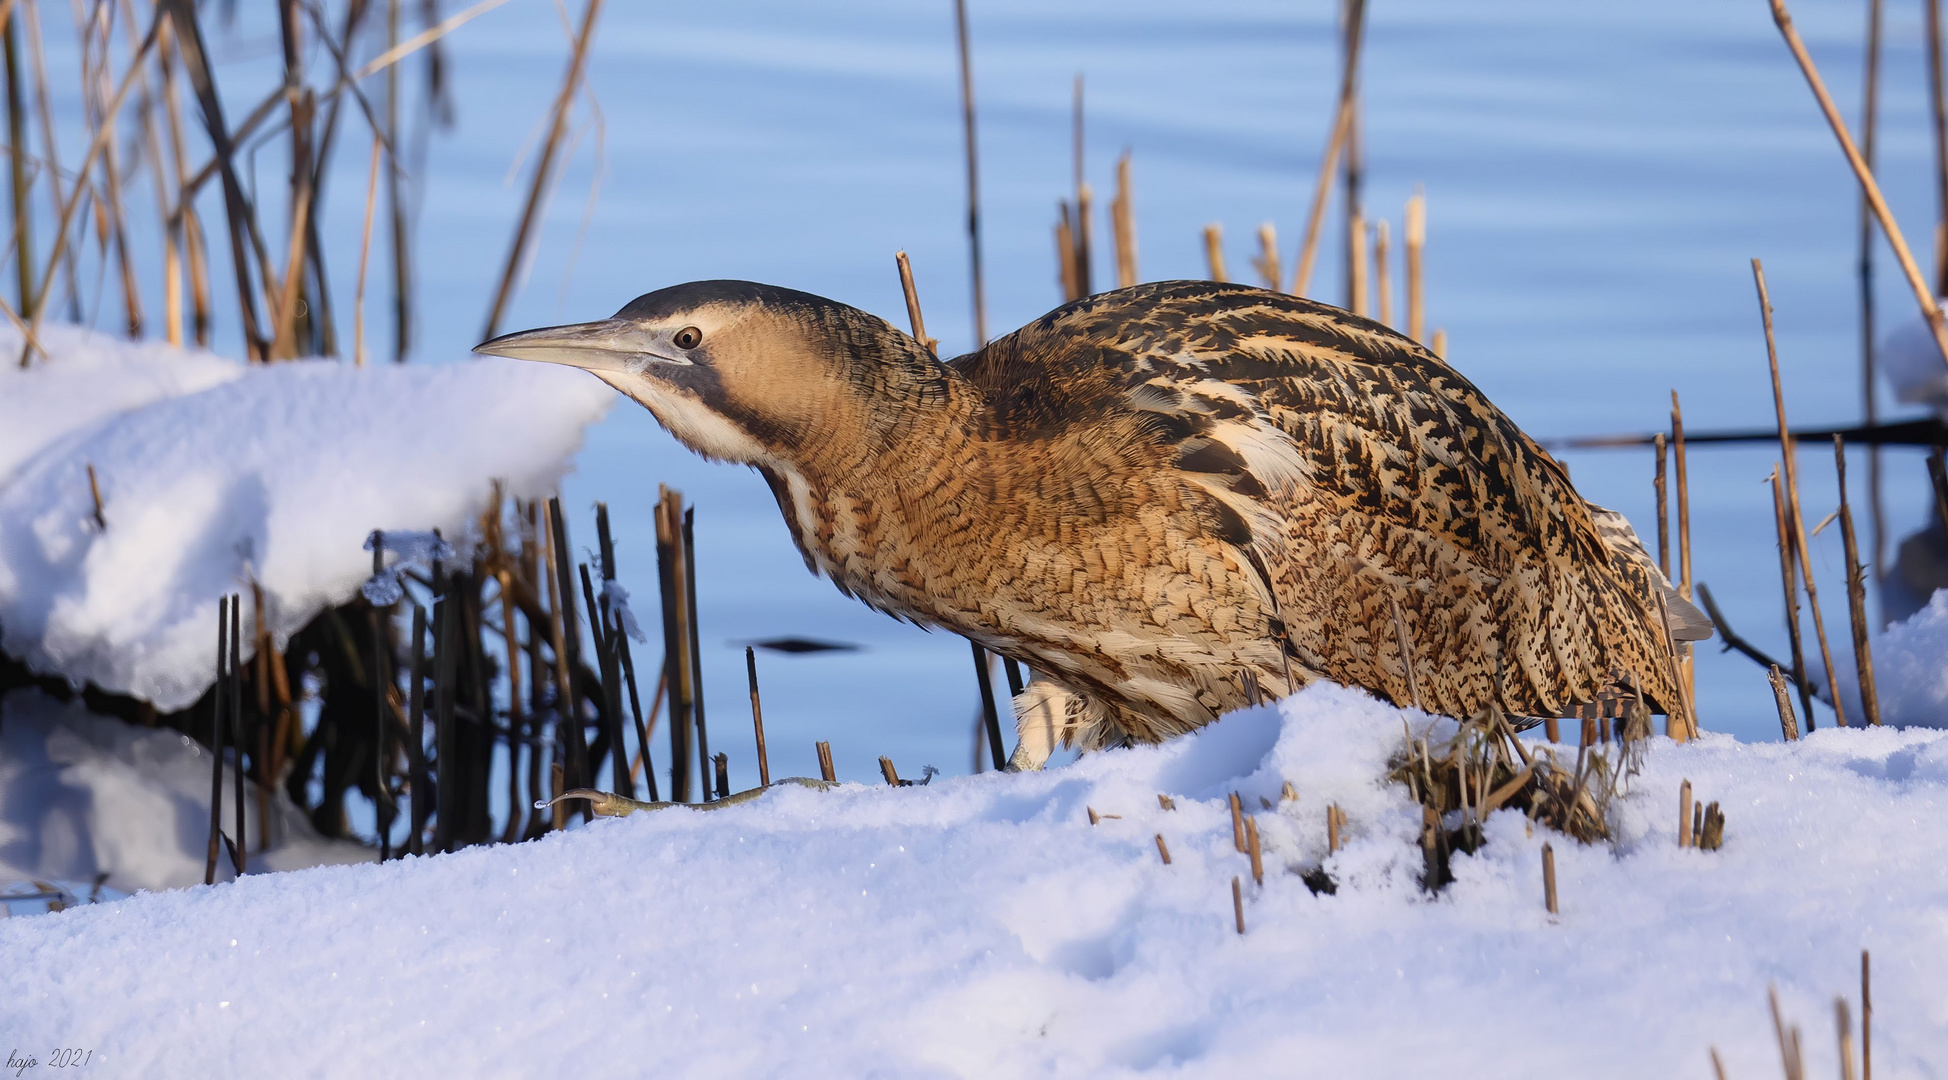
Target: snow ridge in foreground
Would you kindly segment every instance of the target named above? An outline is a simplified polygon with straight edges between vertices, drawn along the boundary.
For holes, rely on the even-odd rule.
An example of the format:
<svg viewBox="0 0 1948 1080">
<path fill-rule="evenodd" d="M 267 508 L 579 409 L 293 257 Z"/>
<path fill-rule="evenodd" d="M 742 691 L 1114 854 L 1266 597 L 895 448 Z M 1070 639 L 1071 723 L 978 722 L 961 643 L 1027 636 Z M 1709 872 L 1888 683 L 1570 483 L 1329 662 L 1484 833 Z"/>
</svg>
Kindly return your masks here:
<svg viewBox="0 0 1948 1080">
<path fill-rule="evenodd" d="M 1583 847 L 1497 812 L 1480 855 L 1455 857 L 1456 882 L 1436 900 L 1418 890 L 1417 805 L 1378 778 L 1401 735 L 1401 714 L 1359 693 L 1323 685 L 1164 746 L 1103 753 L 1037 776 L 985 775 L 908 788 L 781 789 L 752 804 L 709 813 L 674 810 L 603 822 L 528 844 L 390 864 L 318 868 L 0 923 L 0 951 L 18 974 L 0 1002 L 0 1027 L 26 1040 L 94 1047 L 101 1075 L 442 1074 L 458 1075 L 1187 1076 L 1707 1076 L 1713 1044 L 1734 1077 L 1778 1074 L 1764 990 L 1776 981 L 1787 1016 L 1803 1026 L 1811 1075 L 1834 1075 L 1831 998 L 1856 995 L 1860 947 L 1875 951 L 1875 1061 L 1883 1076 L 1935 1076 L 1948 1051 L 1939 974 L 1948 964 L 1948 736 L 1932 730 L 1823 731 L 1797 744 L 1747 745 L 1713 734 L 1685 747 L 1655 739 L 1633 791 L 1618 802 L 1616 847 Z M 1729 815 L 1725 848 L 1711 853 L 1674 845 L 1678 782 L 1685 778 Z M 1262 889 L 1233 845 L 1225 796 L 1234 789 L 1259 816 L 1269 864 Z M 1325 862 L 1340 890 L 1317 897 L 1290 870 L 1320 864 L 1327 804 L 1346 809 L 1351 843 Z M 1542 912 L 1538 849 L 1548 839 L 1556 847 L 1562 914 Z M 1249 934 L 1232 929 L 1231 878 L 1244 877 Z M 1162 866 L 1153 837 L 1161 832 L 1174 860 Z M 1288 778 L 1300 799 L 1275 803 Z"/>
</svg>

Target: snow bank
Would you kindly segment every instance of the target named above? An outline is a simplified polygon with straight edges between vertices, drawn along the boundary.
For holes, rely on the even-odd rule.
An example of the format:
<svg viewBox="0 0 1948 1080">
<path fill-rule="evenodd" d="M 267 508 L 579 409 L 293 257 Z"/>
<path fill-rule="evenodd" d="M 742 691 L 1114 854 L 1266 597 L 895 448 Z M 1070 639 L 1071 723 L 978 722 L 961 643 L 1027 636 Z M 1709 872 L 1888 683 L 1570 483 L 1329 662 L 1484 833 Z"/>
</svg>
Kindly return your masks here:
<svg viewBox="0 0 1948 1080">
<path fill-rule="evenodd" d="M 615 395 L 581 373 L 510 361 L 357 368 L 332 361 L 245 367 L 193 352 L 118 343 L 71 331 L 50 336 L 51 360 L 0 375 L 0 647 L 37 669 L 148 699 L 166 711 L 192 703 L 213 679 L 213 625 L 219 596 L 261 583 L 279 639 L 303 627 L 322 607 L 350 599 L 371 570 L 363 545 L 372 529 L 463 531 L 485 505 L 493 479 L 524 497 L 552 491 L 589 423 L 601 416 Z M 99 480 L 106 528 L 97 528 L 86 468 L 92 464 Z"/>
<path fill-rule="evenodd" d="M 673 810 L 604 822 L 518 847 L 265 876 L 0 923 L 0 951 L 18 973 L 0 1000 L 0 1027 L 22 1043 L 90 1047 L 98 1076 L 328 1074 L 815 1076 L 1708 1076 L 1707 1047 L 1718 1046 L 1731 1076 L 1778 1075 L 1764 989 L 1776 981 L 1787 1017 L 1803 1025 L 1810 1075 L 1835 1075 L 1831 998 L 1856 995 L 1860 947 L 1875 950 L 1875 1064 L 1884 1076 L 1937 1076 L 1948 1050 L 1940 977 L 1948 955 L 1948 735 L 1925 730 L 1823 731 L 1797 744 L 1742 745 L 1720 735 L 1681 747 L 1658 739 L 1619 814 L 1615 847 L 1583 847 L 1499 812 L 1480 855 L 1456 857 L 1457 882 L 1435 900 L 1418 891 L 1414 804 L 1378 779 L 1403 715 L 1356 693 L 1324 685 L 1162 747 L 1103 753 L 1042 775 L 982 775 L 910 788 L 781 789 L 751 804 L 709 813 Z M 1684 777 L 1729 815 L 1725 847 L 1713 853 L 1675 847 L 1676 789 Z M 1234 848 L 1224 795 L 1235 789 L 1260 817 L 1269 866 L 1261 889 Z M 1542 911 L 1539 848 L 1556 847 L 1562 915 Z M 1325 859 L 1325 806 L 1345 807 L 1351 842 Z M 1322 863 L 1340 881 L 1336 895 L 1314 895 L 1294 872 Z M 1244 877 L 1248 934 L 1232 929 L 1232 877 Z M 1259 810 L 1290 779 L 1299 800 Z M 1174 862 L 1162 865 L 1153 837 L 1162 833 Z"/>
<path fill-rule="evenodd" d="M 13 692 L 0 701 L 0 881 L 41 879 L 89 885 L 102 873 L 109 888 L 126 892 L 187 886 L 203 881 L 208 837 L 211 762 L 207 748 L 177 731 L 142 728 L 89 713 L 77 703 L 65 706 L 34 690 Z M 245 803 L 251 850 L 246 864 L 251 873 L 372 860 L 376 852 L 357 844 L 320 838 L 302 813 L 279 791 L 272 802 L 271 830 L 276 842 L 269 851 L 257 851 L 265 825 L 257 813 L 256 784 L 247 781 Z M 226 805 L 223 829 L 234 833 L 234 808 Z M 225 803 L 234 791 L 234 776 L 225 771 Z M 222 856 L 219 873 L 235 876 L 226 856 Z"/>
</svg>

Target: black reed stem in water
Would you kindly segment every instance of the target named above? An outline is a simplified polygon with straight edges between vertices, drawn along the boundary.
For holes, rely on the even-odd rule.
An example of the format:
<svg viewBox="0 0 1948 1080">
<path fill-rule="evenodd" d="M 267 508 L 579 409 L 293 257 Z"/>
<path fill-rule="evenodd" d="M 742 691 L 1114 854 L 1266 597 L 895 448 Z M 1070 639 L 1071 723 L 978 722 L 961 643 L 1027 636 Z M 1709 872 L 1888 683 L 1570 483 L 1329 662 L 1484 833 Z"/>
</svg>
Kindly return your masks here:
<svg viewBox="0 0 1948 1080">
<path fill-rule="evenodd" d="M 609 626 L 627 690 L 639 748 L 644 760 L 644 770 L 648 779 L 651 801 L 656 801 L 656 786 L 649 751 L 648 737 L 629 651 L 628 635 L 621 622 L 620 612 L 611 612 L 606 583 L 615 580 L 617 575 L 615 550 L 606 503 L 597 502 L 596 517 L 601 564 L 601 574 L 605 584 L 603 596 L 605 626 Z M 624 753 L 624 769 L 627 774 L 627 757 Z"/>
<path fill-rule="evenodd" d="M 229 602 L 227 595 L 219 600 L 216 678 L 211 693 L 211 734 L 210 743 L 213 759 L 212 772 L 210 821 L 206 864 L 205 885 L 214 884 L 220 842 L 222 798 L 222 764 L 226 705 L 228 700 L 227 685 Z"/>
<path fill-rule="evenodd" d="M 247 860 L 246 804 L 243 749 L 244 745 L 240 651 L 240 622 L 241 596 L 233 593 L 230 599 L 229 668 L 228 679 L 230 733 L 234 754 L 234 777 L 233 784 L 235 836 L 235 867 L 239 878 L 244 874 Z"/>
<path fill-rule="evenodd" d="M 611 746 L 611 768 L 613 790 L 619 794 L 634 795 L 630 779 L 621 712 L 621 677 L 618 652 L 615 639 L 621 636 L 619 628 L 613 625 L 605 595 L 600 601 L 595 593 L 587 563 L 578 565 L 585 601 L 592 615 L 598 616 L 592 626 L 600 662 L 599 671 L 602 683 L 605 727 Z"/>
<path fill-rule="evenodd" d="M 396 815 L 389 782 L 388 727 L 388 700 L 386 691 L 391 678 L 386 656 L 383 622 L 391 609 L 374 604 L 370 610 L 372 636 L 371 675 L 375 748 L 375 800 L 376 824 L 379 841 L 379 862 L 391 859 L 391 829 Z M 374 579 L 383 573 L 384 533 L 375 529 L 370 536 Z M 264 633 L 259 627 L 259 638 Z"/>
<path fill-rule="evenodd" d="M 580 631 L 571 572 L 572 563 L 565 524 L 558 498 L 551 497 L 548 502 L 548 516 L 553 544 L 560 605 L 561 637 L 566 653 L 567 684 L 558 689 L 558 726 L 567 759 L 565 782 L 571 787 L 587 786 L 592 783 L 578 696 L 574 684 L 576 674 L 580 669 Z M 584 820 L 593 817 L 585 807 Z"/>
<path fill-rule="evenodd" d="M 410 834 L 408 840 L 408 851 L 414 855 L 424 854 L 423 837 L 429 806 L 427 799 L 428 780 L 424 750 L 424 678 L 427 620 L 425 609 L 416 602 L 413 606 L 412 639 L 408 689 L 410 742 L 408 752 L 410 795 Z"/>
</svg>

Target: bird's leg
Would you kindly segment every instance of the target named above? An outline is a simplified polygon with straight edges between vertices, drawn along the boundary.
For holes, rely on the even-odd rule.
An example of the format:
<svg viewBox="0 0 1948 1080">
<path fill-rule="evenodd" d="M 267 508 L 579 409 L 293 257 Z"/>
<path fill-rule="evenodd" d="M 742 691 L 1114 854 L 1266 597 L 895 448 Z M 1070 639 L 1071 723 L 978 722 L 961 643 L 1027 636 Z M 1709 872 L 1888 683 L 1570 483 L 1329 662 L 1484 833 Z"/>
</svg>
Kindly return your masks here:
<svg viewBox="0 0 1948 1080">
<path fill-rule="evenodd" d="M 1012 703 L 1017 721 L 1017 745 L 1006 766 L 1008 772 L 1040 771 L 1059 742 L 1074 696 L 1051 681 L 1038 678 L 1013 699 Z"/>
</svg>

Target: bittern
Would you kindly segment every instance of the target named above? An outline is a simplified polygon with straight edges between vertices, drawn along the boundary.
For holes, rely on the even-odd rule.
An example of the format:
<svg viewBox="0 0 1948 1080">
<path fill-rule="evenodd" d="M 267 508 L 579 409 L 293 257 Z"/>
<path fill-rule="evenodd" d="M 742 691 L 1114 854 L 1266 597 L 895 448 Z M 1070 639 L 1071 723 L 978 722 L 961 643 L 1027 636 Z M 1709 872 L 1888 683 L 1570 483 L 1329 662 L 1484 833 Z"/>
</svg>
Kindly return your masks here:
<svg viewBox="0 0 1948 1080">
<path fill-rule="evenodd" d="M 1493 706 L 1514 717 L 1549 717 L 1638 697 L 1656 712 L 1683 713 L 1675 643 L 1708 635 L 1710 623 L 1672 590 L 1624 519 L 1579 497 L 1565 470 L 1459 373 L 1420 345 L 1377 323 L 1301 297 L 1209 281 L 1158 282 L 1074 301 L 971 353 L 943 363 L 906 333 L 862 310 L 803 292 L 742 281 L 697 281 L 635 298 L 610 319 L 502 335 L 475 351 L 582 367 L 642 404 L 675 437 L 705 458 L 751 465 L 766 479 L 806 565 L 851 596 L 893 616 L 953 631 L 1029 666 L 1036 676 L 1014 702 L 1020 737 L 1011 765 L 1039 769 L 1058 743 L 1089 748 L 1160 741 L 1200 727 L 1259 693 L 1278 698 L 1322 677 L 1393 702 L 1459 718 Z"/>
</svg>

